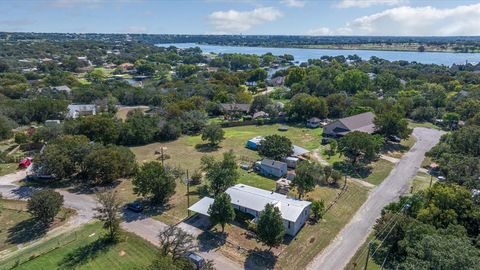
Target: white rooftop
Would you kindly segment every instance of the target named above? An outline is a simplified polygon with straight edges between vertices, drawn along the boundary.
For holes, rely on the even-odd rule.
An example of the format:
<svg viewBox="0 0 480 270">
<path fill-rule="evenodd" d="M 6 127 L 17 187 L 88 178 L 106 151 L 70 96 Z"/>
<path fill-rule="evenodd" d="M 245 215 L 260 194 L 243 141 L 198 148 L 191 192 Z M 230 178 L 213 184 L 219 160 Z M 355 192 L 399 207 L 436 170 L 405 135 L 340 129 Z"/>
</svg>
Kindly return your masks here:
<svg viewBox="0 0 480 270">
<path fill-rule="evenodd" d="M 312 203 L 309 202 L 290 198 L 285 195 L 257 188 L 242 184 L 238 184 L 227 189 L 226 193 L 230 195 L 232 204 L 251 209 L 259 212 L 264 210 L 266 204 L 272 204 L 280 209 L 283 219 L 293 222 L 295 222 L 302 213 L 305 208 Z M 213 201 L 211 198 L 206 197 L 201 200 L 189 208 L 189 210 L 206 215 L 207 215 L 208 208 Z"/>
</svg>

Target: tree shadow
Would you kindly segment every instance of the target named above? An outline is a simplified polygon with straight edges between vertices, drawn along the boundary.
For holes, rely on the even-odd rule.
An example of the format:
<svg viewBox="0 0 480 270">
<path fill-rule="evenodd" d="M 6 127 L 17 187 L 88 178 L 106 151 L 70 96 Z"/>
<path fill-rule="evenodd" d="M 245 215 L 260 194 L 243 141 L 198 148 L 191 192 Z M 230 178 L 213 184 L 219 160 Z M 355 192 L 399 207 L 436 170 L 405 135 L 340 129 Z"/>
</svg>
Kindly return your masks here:
<svg viewBox="0 0 480 270">
<path fill-rule="evenodd" d="M 122 210 L 122 215 L 125 222 L 130 222 L 138 220 L 142 220 L 151 217 L 151 216 L 160 215 L 166 211 L 167 211 L 173 207 L 173 206 L 169 204 L 161 205 L 156 205 L 153 203 L 149 202 L 145 202 L 144 205 L 144 210 L 141 212 L 135 212 L 130 210 L 126 207 L 125 206 Z"/>
<path fill-rule="evenodd" d="M 197 144 L 195 145 L 195 149 L 199 152 L 206 153 L 213 152 L 217 151 L 220 147 L 219 145 L 212 145 L 208 143 L 203 143 L 205 144 Z"/>
<path fill-rule="evenodd" d="M 244 263 L 244 268 L 247 269 L 274 269 L 277 262 L 277 258 L 273 253 L 272 251 L 255 249 L 256 250 L 250 250 Z"/>
<path fill-rule="evenodd" d="M 358 178 L 362 179 L 367 177 L 371 174 L 372 170 L 371 166 L 359 164 L 353 166 L 348 162 L 336 162 L 332 165 L 334 169 L 339 171 L 342 173 L 354 178 Z"/>
<path fill-rule="evenodd" d="M 383 153 L 394 152 L 403 152 L 401 153 L 408 151 L 409 149 L 408 147 L 399 143 L 395 143 L 389 141 L 385 143 L 383 148 L 382 151 Z"/>
<path fill-rule="evenodd" d="M 117 241 L 106 237 L 102 237 L 85 246 L 80 247 L 67 254 L 63 259 L 58 265 L 60 269 L 74 269 L 96 258 L 103 253 L 107 252 L 113 245 L 117 243 Z"/>
<path fill-rule="evenodd" d="M 222 246 L 226 243 L 227 236 L 225 233 L 217 232 L 203 231 L 197 238 L 199 251 L 204 252 L 208 252 L 212 250 L 214 250 Z"/>
<path fill-rule="evenodd" d="M 18 223 L 14 226 L 8 229 L 7 241 L 12 244 L 21 244 L 29 242 L 40 238 L 44 236 L 48 232 L 49 225 L 38 221 L 32 218 L 25 220 Z"/>
</svg>

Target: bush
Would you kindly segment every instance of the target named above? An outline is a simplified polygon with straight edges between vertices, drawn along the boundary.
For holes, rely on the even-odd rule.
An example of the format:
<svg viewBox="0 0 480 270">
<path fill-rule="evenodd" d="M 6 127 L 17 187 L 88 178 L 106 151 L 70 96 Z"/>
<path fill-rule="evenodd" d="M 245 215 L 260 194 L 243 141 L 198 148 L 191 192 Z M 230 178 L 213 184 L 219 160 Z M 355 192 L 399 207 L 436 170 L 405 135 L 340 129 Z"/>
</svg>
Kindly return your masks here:
<svg viewBox="0 0 480 270">
<path fill-rule="evenodd" d="M 34 218 L 43 223 L 48 223 L 52 222 L 54 218 L 58 213 L 60 211 L 64 201 L 63 196 L 59 193 L 55 191 L 49 189 L 45 189 L 34 192 L 27 204 L 27 208 Z"/>
<path fill-rule="evenodd" d="M 28 142 L 28 137 L 25 133 L 21 132 L 17 133 L 16 132 L 14 139 L 15 139 L 15 143 L 20 144 L 24 144 Z"/>
</svg>

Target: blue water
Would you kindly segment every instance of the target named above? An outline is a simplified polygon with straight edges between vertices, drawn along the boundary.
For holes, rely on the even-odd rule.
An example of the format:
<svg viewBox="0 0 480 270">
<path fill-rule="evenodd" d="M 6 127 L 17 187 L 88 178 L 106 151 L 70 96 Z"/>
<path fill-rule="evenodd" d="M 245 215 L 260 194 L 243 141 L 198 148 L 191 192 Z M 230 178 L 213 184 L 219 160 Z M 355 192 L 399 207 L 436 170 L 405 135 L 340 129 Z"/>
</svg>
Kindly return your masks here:
<svg viewBox="0 0 480 270">
<path fill-rule="evenodd" d="M 268 52 L 277 55 L 290 54 L 294 56 L 296 62 L 306 62 L 310 59 L 317 59 L 323 56 L 335 56 L 342 55 L 346 56 L 356 54 L 366 61 L 374 56 L 391 61 L 401 60 L 405 60 L 410 62 L 415 61 L 419 63 L 445 65 L 449 66 L 453 64 L 464 64 L 468 61 L 470 63 L 475 64 L 480 62 L 480 53 L 460 53 L 438 52 L 414 52 L 392 51 L 358 50 L 345 50 L 323 49 L 284 48 L 250 47 L 232 46 L 207 45 L 191 43 L 174 43 L 170 44 L 157 44 L 157 46 L 162 47 L 174 46 L 180 48 L 199 47 L 204 53 L 236 53 L 262 55 Z"/>
</svg>

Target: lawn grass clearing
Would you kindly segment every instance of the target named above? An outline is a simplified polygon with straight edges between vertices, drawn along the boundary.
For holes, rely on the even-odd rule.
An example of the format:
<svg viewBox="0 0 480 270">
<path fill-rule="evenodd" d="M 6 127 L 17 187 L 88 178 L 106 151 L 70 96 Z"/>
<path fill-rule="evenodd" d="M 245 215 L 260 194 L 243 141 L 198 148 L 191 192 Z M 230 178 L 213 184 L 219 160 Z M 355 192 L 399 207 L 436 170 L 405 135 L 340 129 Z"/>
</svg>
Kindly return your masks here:
<svg viewBox="0 0 480 270">
<path fill-rule="evenodd" d="M 18 168 L 18 164 L 14 163 L 6 163 L 4 164 L 0 164 L 0 176 L 6 175 L 9 174 L 16 172 L 17 168 Z"/>
<path fill-rule="evenodd" d="M 371 167 L 371 173 L 365 178 L 361 179 L 365 181 L 375 185 L 379 185 L 389 174 L 393 168 L 394 168 L 395 164 L 389 161 L 382 159 L 378 159 L 378 160 L 370 164 L 369 167 Z"/>
<path fill-rule="evenodd" d="M 439 180 L 435 177 L 430 175 L 430 174 L 423 172 L 418 172 L 416 176 L 413 178 L 411 183 L 412 187 L 411 191 L 414 193 L 429 188 L 430 184 L 431 179 L 432 181 L 432 185 L 436 183 Z"/>
<path fill-rule="evenodd" d="M 47 233 L 47 231 L 64 224 L 67 219 L 75 213 L 72 209 L 62 208 L 56 217 L 53 223 L 48 227 L 38 225 L 35 220 L 32 219 L 30 213 L 27 212 L 27 201 L 14 200 L 0 199 L 0 251 L 8 249 L 13 249 L 18 245 L 20 246 L 28 243 L 41 237 Z"/>
<path fill-rule="evenodd" d="M 133 234 L 122 231 L 119 242 L 113 244 L 109 244 L 101 240 L 105 233 L 100 223 L 93 223 L 82 226 L 79 230 L 65 234 L 34 247 L 23 250 L 16 256 L 10 258 L 3 262 L 3 266 L 9 266 L 14 264 L 18 260 L 23 261 L 32 256 L 31 260 L 16 267 L 15 269 L 36 270 L 65 268 L 70 269 L 117 269 L 123 269 L 128 270 L 136 268 L 143 269 L 150 264 L 159 251 L 150 243 Z M 52 250 L 44 255 L 42 251 Z M 43 254 L 35 258 L 34 254 Z M 60 248 L 53 249 L 55 246 Z"/>
<path fill-rule="evenodd" d="M 128 113 L 136 109 L 140 110 L 143 112 L 145 112 L 149 110 L 149 107 L 147 106 L 127 106 L 125 107 L 120 107 L 118 108 L 116 113 L 115 114 L 116 117 L 121 120 L 126 120 L 127 116 Z"/>
<path fill-rule="evenodd" d="M 412 129 L 417 127 L 421 127 L 434 129 L 441 130 L 441 128 L 437 126 L 432 123 L 428 122 L 415 122 L 417 121 L 408 120 L 408 128 L 412 128 Z"/>
</svg>

